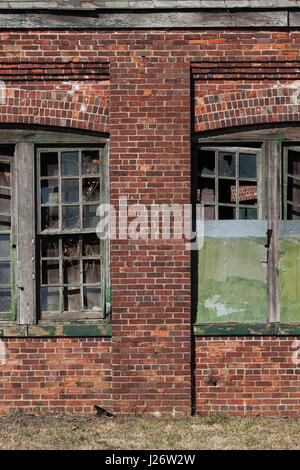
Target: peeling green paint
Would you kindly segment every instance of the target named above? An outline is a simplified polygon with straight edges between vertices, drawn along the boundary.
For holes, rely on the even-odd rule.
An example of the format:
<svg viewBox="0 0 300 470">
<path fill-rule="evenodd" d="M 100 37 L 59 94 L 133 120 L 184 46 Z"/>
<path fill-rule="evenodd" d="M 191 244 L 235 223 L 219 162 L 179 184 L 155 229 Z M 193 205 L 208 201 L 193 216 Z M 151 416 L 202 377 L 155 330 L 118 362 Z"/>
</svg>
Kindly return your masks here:
<svg viewBox="0 0 300 470">
<path fill-rule="evenodd" d="M 274 324 L 270 323 L 225 323 L 221 324 L 215 323 L 213 324 L 198 324 L 194 325 L 194 332 L 195 336 L 234 336 L 238 335 L 240 336 L 249 335 L 253 336 L 260 335 L 274 335 Z"/>
<path fill-rule="evenodd" d="M 199 250 L 198 289 L 198 296 L 197 323 L 208 323 L 213 322 L 217 323 L 238 322 L 267 322 L 267 269 L 265 261 L 266 255 L 265 245 L 266 241 L 265 237 L 221 238 L 209 238 L 205 239 L 203 247 Z"/>
</svg>

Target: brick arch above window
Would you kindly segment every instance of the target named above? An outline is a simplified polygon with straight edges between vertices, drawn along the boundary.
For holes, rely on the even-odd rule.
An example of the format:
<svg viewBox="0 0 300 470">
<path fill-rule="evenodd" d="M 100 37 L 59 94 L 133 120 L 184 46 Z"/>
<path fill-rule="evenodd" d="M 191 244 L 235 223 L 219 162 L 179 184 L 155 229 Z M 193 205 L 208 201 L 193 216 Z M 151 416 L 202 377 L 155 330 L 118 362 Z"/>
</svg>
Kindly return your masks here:
<svg viewBox="0 0 300 470">
<path fill-rule="evenodd" d="M 200 132 L 225 128 L 272 123 L 295 122 L 300 121 L 300 89 L 299 82 L 294 82 L 282 84 L 275 83 L 267 87 L 255 89 L 235 90 L 202 95 L 196 93 L 195 102 L 194 128 L 195 132 Z"/>
<path fill-rule="evenodd" d="M 30 87 L 23 85 L 2 85 L 1 89 L 0 104 L 0 123 L 25 124 L 51 126 L 107 133 L 109 132 L 109 121 L 108 87 L 109 81 L 104 82 L 86 83 L 79 83 L 75 82 L 63 83 L 36 84 Z"/>
</svg>

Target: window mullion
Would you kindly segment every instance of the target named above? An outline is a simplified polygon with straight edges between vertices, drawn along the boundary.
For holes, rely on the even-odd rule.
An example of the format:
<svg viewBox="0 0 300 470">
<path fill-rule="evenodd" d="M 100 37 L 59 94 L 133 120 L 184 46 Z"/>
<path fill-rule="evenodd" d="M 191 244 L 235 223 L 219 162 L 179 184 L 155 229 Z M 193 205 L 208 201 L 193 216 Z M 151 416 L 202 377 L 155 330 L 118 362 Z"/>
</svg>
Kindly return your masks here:
<svg viewBox="0 0 300 470">
<path fill-rule="evenodd" d="M 20 324 L 32 324 L 36 323 L 35 312 L 35 222 L 34 167 L 34 144 L 31 142 L 20 142 L 16 144 L 17 188 L 17 203 L 18 207 L 17 216 L 18 261 L 18 284 L 20 288 L 20 298 L 19 302 L 20 308 Z"/>
<path fill-rule="evenodd" d="M 265 146 L 266 150 L 267 170 L 267 203 L 268 225 L 267 241 L 268 259 L 267 275 L 268 295 L 268 321 L 273 322 L 280 322 L 280 288 L 278 272 L 279 274 L 279 255 L 278 251 L 279 243 L 279 229 L 280 207 L 280 153 L 281 147 L 280 142 L 271 140 L 266 142 Z"/>
</svg>

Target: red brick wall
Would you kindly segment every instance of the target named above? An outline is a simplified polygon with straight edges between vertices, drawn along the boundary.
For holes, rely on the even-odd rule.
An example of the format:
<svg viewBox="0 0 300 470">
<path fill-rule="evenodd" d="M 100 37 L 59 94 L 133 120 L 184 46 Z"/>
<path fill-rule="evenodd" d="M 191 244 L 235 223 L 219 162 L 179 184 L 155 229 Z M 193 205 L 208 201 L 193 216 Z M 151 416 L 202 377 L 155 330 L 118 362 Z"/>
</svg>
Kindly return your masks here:
<svg viewBox="0 0 300 470">
<path fill-rule="evenodd" d="M 300 409 L 300 372 L 298 354 L 299 347 L 293 342 L 298 339 L 294 337 L 270 337 L 213 337 L 197 338 L 196 345 L 196 366 L 197 370 L 196 383 L 196 407 L 197 413 L 204 415 L 214 412 L 227 412 L 239 415 L 247 414 L 256 415 L 299 415 Z"/>
<path fill-rule="evenodd" d="M 204 61 L 247 62 L 252 68 L 264 61 L 289 61 L 290 71 L 300 55 L 300 32 L 246 31 L 139 31 L 123 31 L 1 32 L 0 37 L 0 62 L 10 73 L 0 77 L 7 83 L 9 90 L 16 86 L 15 67 L 20 69 L 30 62 L 31 76 L 17 84 L 21 91 L 20 106 L 0 106 L 1 123 L 31 123 L 110 132 L 110 171 L 112 204 L 118 205 L 119 196 L 128 196 L 129 203 L 184 204 L 190 201 L 190 145 L 191 121 L 195 121 L 196 131 L 237 125 L 286 120 L 299 121 L 298 104 L 293 101 L 293 90 L 287 85 L 280 94 L 276 87 L 281 77 L 264 76 L 262 70 L 255 81 L 244 73 L 234 81 L 213 72 L 207 77 L 195 78 L 195 86 L 191 85 L 191 74 L 197 74 L 190 65 Z M 190 272 L 190 254 L 182 240 L 115 240 L 111 245 L 112 319 L 113 339 L 5 339 L 6 344 L 17 362 L 0 367 L 1 378 L 0 397 L 1 409 L 36 408 L 41 401 L 43 408 L 90 412 L 94 403 L 101 404 L 112 411 L 133 414 L 189 414 L 191 409 Z M 286 387 L 296 387 L 294 375 L 284 348 L 292 341 L 277 338 L 255 339 L 239 338 L 221 339 L 198 338 L 196 371 L 197 393 L 197 411 L 206 413 L 227 406 L 243 407 L 227 411 L 250 412 L 259 408 L 264 412 L 293 412 L 296 408 L 294 391 L 286 392 Z M 75 79 L 68 85 L 68 72 L 64 78 L 37 82 L 32 75 L 49 63 L 110 63 L 110 80 L 100 77 L 99 81 Z M 207 386 L 205 379 L 215 368 L 224 379 L 227 398 L 220 396 L 221 385 Z M 238 376 L 249 378 L 252 370 L 255 377 L 260 376 L 252 392 L 239 383 Z M 278 407 L 286 404 L 276 394 L 289 394 L 291 408 L 282 410 Z M 248 393 L 260 403 L 245 403 L 246 397 L 239 398 L 239 393 Z M 273 364 L 280 364 L 280 374 L 266 374 Z M 267 362 L 259 362 L 256 354 L 266 354 Z M 260 353 L 255 349 L 262 342 L 268 348 Z M 291 85 L 296 78 L 292 75 L 282 84 Z M 276 409 L 267 408 L 273 399 Z M 195 99 L 196 114 L 190 107 Z M 80 363 L 71 367 L 78 355 Z M 224 352 L 225 343 L 232 350 Z M 88 378 L 92 378 L 93 393 Z M 273 74 L 278 72 L 273 64 Z"/>
<path fill-rule="evenodd" d="M 0 412 L 16 411 L 21 409 L 27 412 L 34 409 L 38 411 L 53 411 L 83 413 L 90 413 L 94 411 L 94 404 L 105 408 L 110 404 L 111 394 L 111 340 L 99 338 L 34 338 L 20 338 L 10 339 L 6 338 L 0 341 L 5 344 L 5 362 L 1 355 L 0 368 Z"/>
</svg>

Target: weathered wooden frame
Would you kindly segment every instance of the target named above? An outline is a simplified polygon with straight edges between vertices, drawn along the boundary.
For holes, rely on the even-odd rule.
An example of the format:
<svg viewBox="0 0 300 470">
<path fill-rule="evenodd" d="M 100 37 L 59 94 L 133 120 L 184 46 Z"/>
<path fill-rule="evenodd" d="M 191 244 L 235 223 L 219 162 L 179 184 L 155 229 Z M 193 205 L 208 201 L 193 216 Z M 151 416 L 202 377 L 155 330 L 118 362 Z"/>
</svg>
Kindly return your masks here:
<svg viewBox="0 0 300 470">
<path fill-rule="evenodd" d="M 278 231 L 280 216 L 285 213 L 281 201 L 282 190 L 286 176 L 287 168 L 283 165 L 283 175 L 281 179 L 281 160 L 284 156 L 285 151 L 282 144 L 289 144 L 288 149 L 300 145 L 300 136 L 297 128 L 293 127 L 285 128 L 268 128 L 250 132 L 243 131 L 224 135 L 219 130 L 213 138 L 208 135 L 202 138 L 194 137 L 193 141 L 196 145 L 200 145 L 221 148 L 223 144 L 227 146 L 230 144 L 244 147 L 247 142 L 261 143 L 263 156 L 261 168 L 262 174 L 262 180 L 265 184 L 262 191 L 269 196 L 264 198 L 263 211 L 268 220 L 268 231 L 271 235 L 267 246 L 268 252 L 268 279 L 267 284 L 268 298 L 268 323 L 195 323 L 194 328 L 194 334 L 211 336 L 220 335 L 277 335 L 300 334 L 300 323 L 295 322 L 287 324 L 280 321 L 279 276 L 279 257 L 278 253 L 279 237 Z M 267 194 L 265 186 L 270 186 Z"/>
<path fill-rule="evenodd" d="M 109 240 L 102 241 L 104 257 L 103 268 L 103 282 L 106 286 L 103 290 L 103 315 L 96 319 L 78 317 L 73 322 L 73 318 L 64 318 L 64 321 L 52 319 L 39 323 L 36 299 L 36 269 L 38 262 L 36 244 L 37 235 L 35 214 L 36 210 L 35 177 L 35 145 L 46 147 L 51 145 L 51 149 L 55 146 L 68 146 L 93 147 L 105 149 L 103 170 L 105 171 L 105 180 L 104 191 L 101 195 L 101 202 L 109 202 L 108 143 L 108 137 L 87 134 L 51 132 L 45 131 L 18 130 L 6 130 L 0 137 L 0 143 L 15 144 L 15 156 L 11 160 L 14 166 L 14 173 L 12 179 L 12 192 L 16 195 L 12 200 L 12 233 L 11 237 L 12 253 L 11 263 L 14 264 L 13 292 L 15 292 L 15 305 L 9 319 L 0 320 L 0 336 L 27 336 L 34 335 L 50 336 L 54 335 L 89 336 L 110 335 L 112 331 L 105 326 L 109 320 L 109 305 L 105 317 L 105 301 L 110 297 L 109 258 Z M 91 233 L 90 229 L 87 233 Z"/>
</svg>

